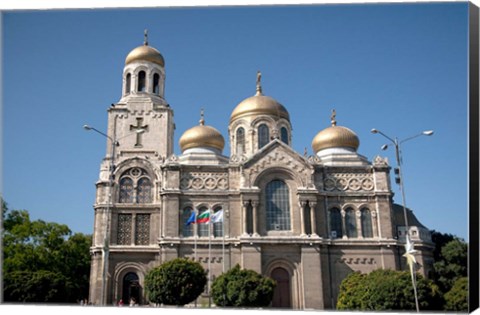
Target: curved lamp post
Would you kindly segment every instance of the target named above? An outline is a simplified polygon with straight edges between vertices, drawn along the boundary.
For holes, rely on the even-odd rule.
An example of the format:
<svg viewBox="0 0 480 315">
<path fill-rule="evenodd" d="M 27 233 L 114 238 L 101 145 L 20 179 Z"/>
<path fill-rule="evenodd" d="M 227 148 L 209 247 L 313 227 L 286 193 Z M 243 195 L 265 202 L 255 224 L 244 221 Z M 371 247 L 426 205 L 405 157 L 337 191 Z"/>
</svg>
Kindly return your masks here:
<svg viewBox="0 0 480 315">
<path fill-rule="evenodd" d="M 405 254 L 403 255 L 407 260 L 410 270 L 412 279 L 412 283 L 414 290 L 416 309 L 419 313 L 419 307 L 417 291 L 416 284 L 416 279 L 414 270 L 416 262 L 414 255 L 417 251 L 414 248 L 413 244 L 410 240 L 410 234 L 407 215 L 406 200 L 405 196 L 404 183 L 402 171 L 401 166 L 402 164 L 401 149 L 400 145 L 405 142 L 423 135 L 428 136 L 433 135 L 433 130 L 428 130 L 407 138 L 403 140 L 398 140 L 398 138 L 392 138 L 388 136 L 382 132 L 376 129 L 372 129 L 371 133 L 375 134 L 379 134 L 383 136 L 389 140 L 394 145 L 397 165 L 397 167 L 394 171 L 397 176 L 396 181 L 400 188 L 402 194 L 403 208 L 404 217 L 406 230 L 406 235 Z M 386 144 L 381 147 L 382 150 L 388 150 L 388 144 Z"/>
<path fill-rule="evenodd" d="M 103 266 L 104 264 L 102 275 L 102 286 L 100 300 L 101 305 L 107 305 L 107 296 L 106 292 L 107 288 L 107 274 L 109 255 L 109 229 L 108 218 L 110 211 L 110 206 L 112 198 L 112 192 L 113 182 L 115 167 L 115 148 L 119 145 L 118 140 L 122 139 L 135 134 L 140 134 L 146 131 L 143 129 L 138 129 L 133 133 L 127 135 L 118 139 L 117 140 L 115 130 L 112 138 L 110 136 L 89 125 L 84 125 L 83 128 L 88 131 L 94 131 L 110 140 L 111 144 L 111 156 L 109 168 L 109 175 L 107 199 L 106 210 L 107 220 L 105 227 L 104 240 L 104 244 L 102 249 L 103 257 Z"/>
</svg>

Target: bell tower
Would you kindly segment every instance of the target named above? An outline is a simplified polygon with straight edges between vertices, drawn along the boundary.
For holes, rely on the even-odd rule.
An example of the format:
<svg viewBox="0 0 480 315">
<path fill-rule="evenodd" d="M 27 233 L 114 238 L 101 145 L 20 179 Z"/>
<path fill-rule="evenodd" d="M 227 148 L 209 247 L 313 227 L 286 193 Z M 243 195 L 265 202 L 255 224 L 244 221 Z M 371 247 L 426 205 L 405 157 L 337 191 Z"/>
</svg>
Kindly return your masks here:
<svg viewBox="0 0 480 315">
<path fill-rule="evenodd" d="M 165 159 L 173 153 L 173 135 L 174 131 L 173 112 L 165 98 L 165 60 L 159 51 L 149 45 L 147 31 L 145 31 L 144 44 L 134 49 L 127 55 L 123 72 L 122 96 L 117 104 L 113 104 L 108 110 L 108 132 L 111 137 L 118 140 L 115 154 L 127 156 L 141 154 L 145 156 L 152 155 L 161 159 Z M 107 147 L 107 155 L 112 155 L 111 148 Z"/>
</svg>

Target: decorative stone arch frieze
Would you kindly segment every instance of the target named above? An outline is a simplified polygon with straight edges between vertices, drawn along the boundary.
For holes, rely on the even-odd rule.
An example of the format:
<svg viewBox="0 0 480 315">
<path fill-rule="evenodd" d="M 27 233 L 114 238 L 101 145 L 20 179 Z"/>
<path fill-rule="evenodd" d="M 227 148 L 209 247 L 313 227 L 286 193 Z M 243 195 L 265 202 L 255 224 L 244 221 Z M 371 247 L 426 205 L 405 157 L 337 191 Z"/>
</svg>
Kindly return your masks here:
<svg viewBox="0 0 480 315">
<path fill-rule="evenodd" d="M 129 169 L 136 167 L 144 169 L 150 177 L 153 182 L 159 181 L 160 176 L 159 172 L 150 161 L 136 157 L 127 159 L 120 162 L 116 167 L 114 174 L 117 181 L 123 173 Z"/>
<path fill-rule="evenodd" d="M 252 179 L 253 186 L 262 188 L 261 187 L 266 185 L 270 181 L 275 179 L 284 180 L 291 191 L 296 191 L 298 187 L 304 187 L 304 182 L 300 176 L 296 173 L 290 169 L 283 167 L 278 166 L 276 167 L 272 167 L 263 169 L 260 173 L 254 175 Z"/>
</svg>

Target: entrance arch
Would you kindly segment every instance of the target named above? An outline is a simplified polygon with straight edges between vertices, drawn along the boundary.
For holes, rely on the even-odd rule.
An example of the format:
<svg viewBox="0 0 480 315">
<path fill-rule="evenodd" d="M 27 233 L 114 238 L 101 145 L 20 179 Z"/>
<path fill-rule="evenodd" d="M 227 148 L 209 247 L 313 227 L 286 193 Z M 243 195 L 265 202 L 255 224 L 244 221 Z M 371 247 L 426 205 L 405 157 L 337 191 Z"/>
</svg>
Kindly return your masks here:
<svg viewBox="0 0 480 315">
<path fill-rule="evenodd" d="M 125 304 L 129 303 L 131 299 L 135 299 L 134 300 L 136 304 L 141 304 L 141 287 L 139 282 L 139 278 L 137 274 L 133 272 L 128 272 L 123 278 L 122 295 L 122 299 Z"/>
<path fill-rule="evenodd" d="M 292 308 L 291 301 L 291 286 L 290 275 L 287 270 L 281 267 L 277 267 L 271 271 L 271 278 L 277 282 L 277 285 L 274 291 L 272 302 L 272 307 L 277 308 Z"/>
</svg>

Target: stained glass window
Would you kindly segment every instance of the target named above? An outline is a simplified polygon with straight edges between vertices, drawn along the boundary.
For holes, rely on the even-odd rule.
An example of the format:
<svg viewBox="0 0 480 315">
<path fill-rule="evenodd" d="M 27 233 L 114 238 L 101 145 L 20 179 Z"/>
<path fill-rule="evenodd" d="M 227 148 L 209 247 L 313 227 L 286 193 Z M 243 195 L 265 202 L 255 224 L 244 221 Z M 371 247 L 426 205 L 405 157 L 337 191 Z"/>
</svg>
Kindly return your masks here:
<svg viewBox="0 0 480 315">
<path fill-rule="evenodd" d="M 153 202 L 153 188 L 151 180 L 147 177 L 148 175 L 146 171 L 140 168 L 134 167 L 124 172 L 120 178 L 119 197 L 119 203 L 149 203 Z"/>
<path fill-rule="evenodd" d="M 223 226 L 224 222 L 216 222 L 218 223 L 213 223 L 213 233 L 214 237 L 222 237 L 223 235 Z M 214 213 L 218 213 L 217 212 L 222 210 L 222 208 L 220 207 L 218 207 L 214 209 Z"/>
<path fill-rule="evenodd" d="M 258 128 L 258 147 L 259 149 L 269 143 L 269 130 L 267 125 L 265 124 L 261 124 Z"/>
<path fill-rule="evenodd" d="M 210 224 L 200 223 L 202 224 L 197 224 L 198 234 L 200 237 L 209 236 L 209 232 Z M 208 208 L 204 207 L 201 207 L 198 212 L 198 216 L 205 212 L 209 212 Z"/>
<path fill-rule="evenodd" d="M 130 245 L 131 243 L 132 225 L 132 215 L 130 214 L 119 214 L 118 216 L 117 237 L 117 244 L 120 245 Z"/>
<path fill-rule="evenodd" d="M 340 238 L 343 236 L 342 227 L 342 217 L 339 209 L 337 208 L 332 208 L 330 211 L 330 227 L 331 235 L 329 235 L 333 238 Z"/>
<path fill-rule="evenodd" d="M 237 148 L 236 148 L 238 156 L 244 153 L 245 153 L 245 132 L 243 127 L 241 127 L 237 129 L 236 134 L 236 138 Z"/>
<path fill-rule="evenodd" d="M 146 90 L 146 75 L 144 71 L 140 71 L 138 74 L 138 87 L 137 91 L 141 92 L 145 92 Z"/>
<path fill-rule="evenodd" d="M 151 203 L 152 201 L 152 187 L 151 183 L 149 179 L 145 177 L 143 177 L 138 180 L 137 187 L 137 202 L 140 203 Z"/>
<path fill-rule="evenodd" d="M 153 77 L 153 93 L 158 95 L 160 92 L 159 80 L 160 78 L 159 74 L 155 73 Z"/>
<path fill-rule="evenodd" d="M 361 211 L 361 218 L 362 232 L 362 236 L 366 238 L 369 238 L 373 237 L 372 224 L 372 219 L 370 210 L 364 207 Z"/>
<path fill-rule="evenodd" d="M 311 217 L 310 215 L 311 209 L 309 204 L 306 204 L 303 210 L 304 212 L 303 219 L 304 217 L 304 222 L 305 232 L 307 235 L 311 235 L 312 234 Z"/>
<path fill-rule="evenodd" d="M 126 94 L 129 94 L 131 90 L 131 75 L 129 72 L 126 77 L 126 83 L 125 90 Z"/>
<path fill-rule="evenodd" d="M 279 180 L 273 180 L 267 184 L 266 189 L 266 212 L 267 230 L 290 230 L 290 213 L 289 190 L 287 185 L 283 181 Z"/>
<path fill-rule="evenodd" d="M 136 216 L 135 229 L 135 244 L 138 245 L 148 245 L 150 242 L 150 214 L 137 214 Z"/>
<path fill-rule="evenodd" d="M 193 236 L 194 226 L 194 224 L 186 225 L 185 225 L 189 218 L 190 218 L 193 211 L 194 210 L 190 207 L 188 207 L 184 209 L 182 215 L 182 225 L 183 229 L 182 233 L 184 237 L 189 237 Z"/>
<path fill-rule="evenodd" d="M 349 207 L 346 211 L 345 216 L 345 223 L 346 227 L 347 237 L 352 238 L 358 237 L 357 236 L 356 216 L 354 209 L 350 208 Z"/>
<path fill-rule="evenodd" d="M 288 131 L 287 130 L 285 127 L 282 127 L 280 130 L 281 136 L 280 134 L 281 138 L 281 141 L 288 145 L 289 143 Z"/>
<path fill-rule="evenodd" d="M 120 203 L 133 203 L 133 186 L 133 181 L 131 178 L 127 177 L 123 177 L 120 181 L 119 204 Z"/>
</svg>

